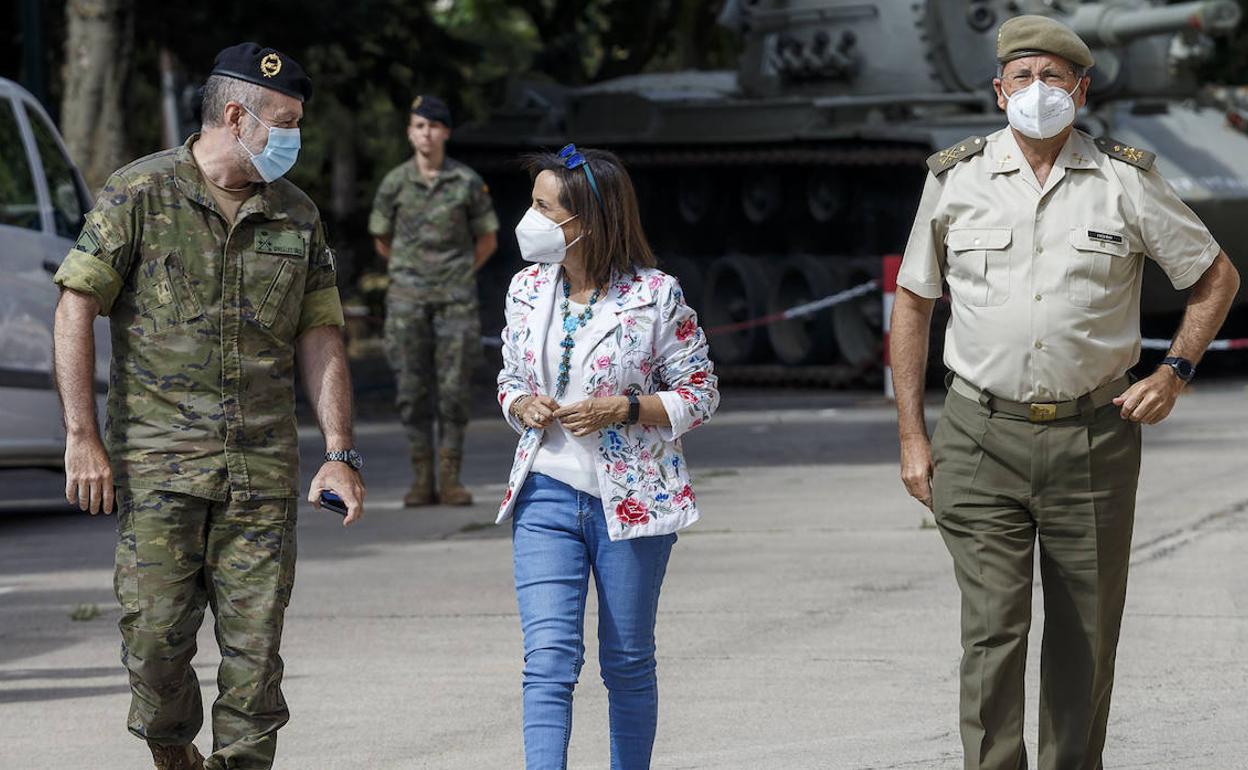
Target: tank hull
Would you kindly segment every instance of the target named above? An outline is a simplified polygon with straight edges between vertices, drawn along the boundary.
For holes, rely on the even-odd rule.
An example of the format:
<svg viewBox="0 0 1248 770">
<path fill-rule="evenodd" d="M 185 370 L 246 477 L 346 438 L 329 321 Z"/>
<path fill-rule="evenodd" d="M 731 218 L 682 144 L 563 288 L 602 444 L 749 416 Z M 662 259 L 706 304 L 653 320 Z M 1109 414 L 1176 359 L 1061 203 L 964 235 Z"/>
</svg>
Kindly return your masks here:
<svg viewBox="0 0 1248 770">
<path fill-rule="evenodd" d="M 486 175 L 504 222 L 517 222 L 529 203 L 529 183 L 515 160 L 526 151 L 557 149 L 567 142 L 614 150 L 627 164 L 637 186 L 647 233 L 665 265 L 678 276 L 712 332 L 854 287 L 879 275 L 882 255 L 903 251 L 927 171 L 926 156 L 971 135 L 987 135 L 1006 124 L 992 91 L 997 26 L 1013 13 L 1034 12 L 1058 16 L 1091 37 L 1096 59 L 1088 108 L 1077 125 L 1095 136 L 1108 136 L 1157 153 L 1157 168 L 1201 217 L 1243 272 L 1248 266 L 1248 135 L 1229 128 L 1223 111 L 1196 105 L 1199 89 L 1188 65 L 1200 57 L 1201 34 L 1231 31 L 1239 20 L 1237 5 L 1225 0 L 1166 5 L 1150 0 L 1109 0 L 1103 3 L 1053 3 L 1042 0 L 970 0 L 966 3 L 901 0 L 728 0 L 722 22 L 740 31 L 745 43 L 738 70 L 637 75 L 576 89 L 522 83 L 488 124 L 457 130 L 453 153 Z M 851 377 L 879 367 L 882 351 L 881 302 L 869 296 L 800 320 L 711 334 L 718 360 L 724 363 L 844 367 Z M 1152 264 L 1145 273 L 1142 308 L 1147 332 L 1167 335 L 1186 300 Z M 504 237 L 483 291 L 487 318 L 519 262 L 513 238 Z"/>
</svg>

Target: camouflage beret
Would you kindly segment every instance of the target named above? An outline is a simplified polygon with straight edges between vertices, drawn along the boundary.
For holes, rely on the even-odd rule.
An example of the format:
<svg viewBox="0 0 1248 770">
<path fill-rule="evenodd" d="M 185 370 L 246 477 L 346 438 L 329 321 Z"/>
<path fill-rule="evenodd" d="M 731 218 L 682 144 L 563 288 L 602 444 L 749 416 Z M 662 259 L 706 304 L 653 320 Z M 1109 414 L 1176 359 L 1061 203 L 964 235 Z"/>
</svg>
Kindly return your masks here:
<svg viewBox="0 0 1248 770">
<path fill-rule="evenodd" d="M 1092 54 L 1086 43 L 1068 26 L 1050 17 L 1038 15 L 1021 15 L 1007 20 L 999 28 L 997 44 L 997 59 L 1002 64 L 1022 57 L 1040 54 L 1051 54 L 1066 59 L 1078 67 L 1089 68 L 1095 63 Z"/>
<path fill-rule="evenodd" d="M 277 91 L 305 102 L 310 99 L 312 90 L 310 78 L 296 61 L 272 48 L 264 47 L 252 42 L 246 42 L 224 49 L 217 55 L 211 75 L 219 75 L 238 79 Z"/>
<path fill-rule="evenodd" d="M 450 110 L 444 102 L 436 96 L 428 95 L 421 95 L 414 98 L 411 107 L 411 113 L 432 121 L 440 122 L 449 128 L 453 127 Z"/>
</svg>

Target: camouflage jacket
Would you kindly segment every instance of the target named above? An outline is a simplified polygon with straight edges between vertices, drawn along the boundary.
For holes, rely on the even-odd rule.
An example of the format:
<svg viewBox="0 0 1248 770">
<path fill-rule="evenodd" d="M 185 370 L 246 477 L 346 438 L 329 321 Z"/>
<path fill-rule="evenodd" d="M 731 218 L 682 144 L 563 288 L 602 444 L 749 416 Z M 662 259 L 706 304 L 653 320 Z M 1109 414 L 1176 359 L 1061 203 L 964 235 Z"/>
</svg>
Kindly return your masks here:
<svg viewBox="0 0 1248 770">
<path fill-rule="evenodd" d="M 53 279 L 57 285 L 96 297 L 102 315 L 110 316 L 113 351 L 105 439 L 118 485 L 178 492 L 215 500 L 276 498 L 296 495 L 298 447 L 294 406 L 294 340 L 311 327 L 343 324 L 332 253 L 326 243 L 317 208 L 308 197 L 286 179 L 262 186 L 240 207 L 234 226 L 224 221 L 190 152 L 197 134 L 182 147 L 143 158 L 115 172 L 105 184 L 77 242 Z"/>
<path fill-rule="evenodd" d="M 498 223 L 486 184 L 471 168 L 448 157 L 433 183 L 423 178 L 413 157 L 387 173 L 377 192 L 369 222 L 371 235 L 392 238 L 389 265 L 391 295 L 415 301 L 442 302 L 475 301 L 476 291 L 473 269 L 476 238 L 498 230 Z"/>
</svg>

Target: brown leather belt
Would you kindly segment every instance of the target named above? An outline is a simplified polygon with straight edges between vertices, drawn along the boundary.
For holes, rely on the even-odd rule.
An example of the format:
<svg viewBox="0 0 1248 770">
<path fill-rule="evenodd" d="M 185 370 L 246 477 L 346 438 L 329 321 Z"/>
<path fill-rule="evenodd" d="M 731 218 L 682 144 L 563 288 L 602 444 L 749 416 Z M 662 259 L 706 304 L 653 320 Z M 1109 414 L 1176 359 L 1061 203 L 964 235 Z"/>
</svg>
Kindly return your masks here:
<svg viewBox="0 0 1248 770">
<path fill-rule="evenodd" d="M 1105 384 L 1079 399 L 1053 403 L 1024 403 L 1012 401 L 994 396 L 978 388 L 955 374 L 951 376 L 949 388 L 960 395 L 985 406 L 990 410 L 1022 418 L 1034 423 L 1045 423 L 1077 416 L 1083 412 L 1085 398 L 1093 410 L 1106 406 L 1130 387 L 1130 379 L 1125 376 Z"/>
</svg>

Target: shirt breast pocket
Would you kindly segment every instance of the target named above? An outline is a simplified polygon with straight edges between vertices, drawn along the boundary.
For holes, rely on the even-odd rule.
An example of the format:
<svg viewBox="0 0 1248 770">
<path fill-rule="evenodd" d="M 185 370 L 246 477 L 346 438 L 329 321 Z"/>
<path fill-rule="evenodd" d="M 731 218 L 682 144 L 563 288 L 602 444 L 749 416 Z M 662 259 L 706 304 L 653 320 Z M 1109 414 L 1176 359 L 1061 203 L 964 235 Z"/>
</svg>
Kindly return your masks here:
<svg viewBox="0 0 1248 770">
<path fill-rule="evenodd" d="M 201 318 L 203 314 L 202 305 L 194 285 L 178 253 L 173 251 L 160 258 L 147 260 L 140 265 L 135 297 L 135 326 L 140 327 L 148 339 L 159 337 L 185 323 Z"/>
<path fill-rule="evenodd" d="M 306 266 L 302 261 L 286 258 L 277 258 L 277 270 L 269 282 L 256 312 L 255 319 L 258 324 L 275 335 L 284 339 L 292 338 L 297 327 L 301 308 L 301 298 L 303 285 L 306 277 Z"/>
<path fill-rule="evenodd" d="M 255 237 L 255 252 L 252 264 L 256 272 L 246 280 L 254 308 L 254 321 L 269 333 L 283 341 L 293 339 L 297 329 L 302 305 L 302 294 L 307 275 L 307 241 L 303 233 L 289 230 L 258 230 Z"/>
<path fill-rule="evenodd" d="M 1071 229 L 1069 239 L 1071 245 L 1067 270 L 1067 283 L 1070 302 L 1077 307 L 1106 307 L 1111 303 L 1116 289 L 1127 280 L 1122 273 L 1129 268 L 1130 247 L 1126 236 L 1116 229 L 1082 226 Z"/>
<path fill-rule="evenodd" d="M 959 228 L 950 230 L 946 237 L 948 279 L 952 296 L 971 306 L 984 307 L 1003 305 L 1009 299 L 1011 279 L 1011 252 L 1012 228 Z"/>
</svg>

